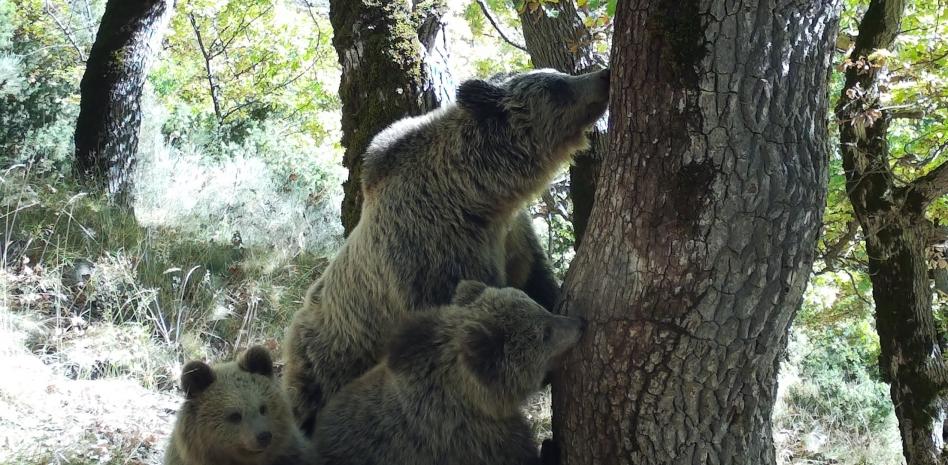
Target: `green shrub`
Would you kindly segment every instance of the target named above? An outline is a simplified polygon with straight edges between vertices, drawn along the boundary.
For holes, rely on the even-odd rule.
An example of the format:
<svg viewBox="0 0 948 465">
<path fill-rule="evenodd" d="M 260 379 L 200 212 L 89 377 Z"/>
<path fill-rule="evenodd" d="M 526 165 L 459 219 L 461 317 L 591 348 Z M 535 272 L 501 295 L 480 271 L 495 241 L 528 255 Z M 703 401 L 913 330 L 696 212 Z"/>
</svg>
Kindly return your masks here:
<svg viewBox="0 0 948 465">
<path fill-rule="evenodd" d="M 839 325 L 828 325 L 817 331 L 799 328 L 792 330 L 788 351 L 790 359 L 781 366 L 778 396 L 774 414 L 775 436 L 779 452 L 777 461 L 784 464 L 803 463 L 863 465 L 895 465 L 903 463 L 899 435 L 887 385 L 879 380 L 876 362 L 878 344 L 872 325 L 865 320 Z"/>
</svg>

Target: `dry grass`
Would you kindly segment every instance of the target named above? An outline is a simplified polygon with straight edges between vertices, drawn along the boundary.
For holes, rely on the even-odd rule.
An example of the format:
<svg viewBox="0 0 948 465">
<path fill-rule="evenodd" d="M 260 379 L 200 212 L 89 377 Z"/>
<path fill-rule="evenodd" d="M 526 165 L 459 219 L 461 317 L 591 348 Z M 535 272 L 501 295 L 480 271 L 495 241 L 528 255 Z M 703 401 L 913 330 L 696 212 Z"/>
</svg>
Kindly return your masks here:
<svg viewBox="0 0 948 465">
<path fill-rule="evenodd" d="M 182 363 L 189 359 L 221 360 L 254 343 L 264 343 L 275 349 L 308 284 L 325 264 L 325 259 L 308 251 L 286 247 L 279 250 L 263 246 L 208 240 L 170 228 L 142 228 L 130 213 L 111 207 L 100 199 L 75 193 L 75 187 L 48 184 L 30 177 L 26 169 L 13 169 L 0 174 L 0 374 L 0 461 L 4 464 L 76 463 L 158 463 L 180 399 L 175 388 Z"/>
<path fill-rule="evenodd" d="M 0 371 L 6 375 L 0 378 L 0 463 L 13 464 L 158 463 L 179 399 L 175 394 L 147 389 L 135 380 L 124 377 L 101 377 L 95 380 L 68 377 L 25 348 L 29 343 L 28 339 L 44 331 L 40 322 L 15 314 L 0 308 Z M 113 348 L 121 358 L 121 346 L 116 344 Z"/>
<path fill-rule="evenodd" d="M 527 419 L 533 428 L 533 430 L 540 442 L 545 439 L 552 438 L 552 416 L 551 393 L 550 388 L 548 387 L 539 392 L 534 394 L 527 402 L 523 409 Z"/>
</svg>

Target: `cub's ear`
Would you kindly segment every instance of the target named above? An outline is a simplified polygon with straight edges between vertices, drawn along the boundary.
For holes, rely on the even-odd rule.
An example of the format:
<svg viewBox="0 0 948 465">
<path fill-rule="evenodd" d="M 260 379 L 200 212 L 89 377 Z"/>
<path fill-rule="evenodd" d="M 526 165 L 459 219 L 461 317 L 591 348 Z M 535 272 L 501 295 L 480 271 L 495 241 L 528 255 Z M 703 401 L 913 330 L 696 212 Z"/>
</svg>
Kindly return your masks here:
<svg viewBox="0 0 948 465">
<path fill-rule="evenodd" d="M 460 305 L 468 305 L 472 303 L 487 289 L 487 285 L 479 281 L 467 280 L 462 280 L 456 287 L 452 301 L 453 304 Z"/>
<path fill-rule="evenodd" d="M 263 375 L 269 377 L 273 377 L 273 364 L 272 359 L 268 350 L 261 346 L 252 346 L 245 352 L 238 363 L 239 367 L 246 372 Z"/>
<path fill-rule="evenodd" d="M 191 361 L 185 365 L 182 371 L 181 378 L 181 388 L 185 393 L 187 399 L 192 399 L 205 390 L 214 382 L 215 376 L 210 366 L 203 362 L 199 361 Z"/>
<path fill-rule="evenodd" d="M 469 326 L 463 330 L 461 342 L 462 359 L 464 364 L 479 381 L 486 385 L 493 385 L 499 381 L 505 355 L 505 344 L 506 334 L 500 326 L 490 324 L 482 325 L 478 324 Z"/>
<path fill-rule="evenodd" d="M 502 104 L 502 100 L 506 95 L 506 91 L 502 88 L 483 80 L 469 80 L 462 83 L 459 87 L 456 94 L 458 105 L 469 112 L 478 119 L 503 116 L 506 112 Z"/>
</svg>

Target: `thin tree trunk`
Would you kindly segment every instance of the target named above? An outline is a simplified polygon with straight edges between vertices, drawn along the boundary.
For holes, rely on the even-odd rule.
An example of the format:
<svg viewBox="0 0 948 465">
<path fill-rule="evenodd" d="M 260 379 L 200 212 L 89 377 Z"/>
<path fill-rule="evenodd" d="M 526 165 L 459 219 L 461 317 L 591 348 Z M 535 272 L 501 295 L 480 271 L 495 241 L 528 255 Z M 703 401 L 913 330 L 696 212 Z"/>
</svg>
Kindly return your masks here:
<svg viewBox="0 0 948 465">
<path fill-rule="evenodd" d="M 605 65 L 593 48 L 594 42 L 571 0 L 546 5 L 555 14 L 547 14 L 539 9 L 532 13 L 526 8 L 520 15 L 524 39 L 535 68 L 551 68 L 574 75 L 602 69 Z M 572 221 L 574 232 L 574 248 L 578 249 L 585 231 L 593 203 L 600 161 L 608 146 L 608 140 L 603 127 L 596 127 L 590 134 L 590 149 L 577 155 L 570 167 L 570 196 L 573 204 Z"/>
<path fill-rule="evenodd" d="M 330 0 L 330 18 L 334 33 L 333 44 L 337 52 L 342 70 L 339 92 L 342 103 L 342 145 L 346 148 L 342 164 L 349 169 L 349 176 L 343 187 L 342 220 L 346 236 L 355 227 L 361 214 L 362 194 L 360 180 L 363 154 L 374 136 L 390 124 L 407 116 L 423 114 L 438 98 L 439 92 L 432 86 L 424 60 L 426 50 L 419 38 L 419 30 L 423 30 L 425 39 L 433 41 L 430 24 L 440 24 L 440 16 L 444 11 L 444 1 L 420 2 L 412 8 L 411 3 L 374 0 Z"/>
<path fill-rule="evenodd" d="M 449 64 L 450 54 L 445 17 L 448 11 L 447 3 L 443 1 L 413 0 L 413 15 L 416 26 L 418 37 L 425 50 L 423 61 L 426 77 L 424 99 L 424 111 L 430 111 L 437 108 L 444 102 L 453 101 L 456 84 L 450 71 Z"/>
<path fill-rule="evenodd" d="M 945 422 L 948 415 L 944 394 L 948 382 L 945 365 L 932 310 L 932 292 L 926 253 L 935 226 L 925 216 L 925 210 L 932 201 L 948 192 L 948 164 L 944 164 L 912 183 L 901 187 L 890 169 L 887 136 L 891 115 L 879 103 L 879 81 L 886 67 L 849 66 L 846 72 L 846 82 L 836 110 L 839 121 L 841 149 L 849 196 L 866 241 L 869 276 L 873 285 L 876 323 L 881 349 L 879 362 L 883 378 L 888 382 L 903 441 L 903 452 L 908 465 L 931 465 L 947 463 L 948 455 L 945 446 Z M 890 47 L 898 33 L 905 0 L 872 0 L 859 27 L 859 32 L 850 60 L 854 63 L 867 59 L 873 51 Z"/>
<path fill-rule="evenodd" d="M 91 49 L 80 87 L 80 109 L 75 134 L 76 154 L 75 167 L 78 175 L 102 187 L 118 204 L 131 205 L 132 176 L 138 147 L 138 135 L 141 119 L 140 100 L 149 62 L 173 12 L 174 0 L 111 0 L 107 4 L 95 41 Z"/>
<path fill-rule="evenodd" d="M 569 354 L 553 385 L 554 436 L 564 464 L 775 464 L 771 419 L 780 354 L 785 350 L 789 325 L 799 305 L 810 272 L 827 189 L 827 84 L 840 2 L 730 2 L 715 0 L 671 2 L 627 0 L 618 2 L 612 56 L 612 101 L 609 131 L 611 143 L 604 159 L 588 230 L 567 277 L 558 308 L 568 314 L 587 317 L 589 325 L 581 344 Z"/>
<path fill-rule="evenodd" d="M 219 96 L 219 87 L 215 80 L 212 64 L 212 57 L 204 42 L 201 31 L 194 14 L 189 14 L 188 17 L 196 38 L 197 44 L 205 65 L 206 80 L 208 84 L 209 94 L 211 98 L 217 125 L 218 136 L 223 125 L 223 119 Z"/>
</svg>

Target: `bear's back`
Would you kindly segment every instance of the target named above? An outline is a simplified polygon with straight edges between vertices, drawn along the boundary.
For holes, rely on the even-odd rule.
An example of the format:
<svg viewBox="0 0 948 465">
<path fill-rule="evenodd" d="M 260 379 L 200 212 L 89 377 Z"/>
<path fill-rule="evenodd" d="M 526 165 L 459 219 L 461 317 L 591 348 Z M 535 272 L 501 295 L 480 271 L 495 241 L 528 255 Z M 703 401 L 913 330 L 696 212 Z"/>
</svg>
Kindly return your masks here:
<svg viewBox="0 0 948 465">
<path fill-rule="evenodd" d="M 451 104 L 419 116 L 405 118 L 394 123 L 382 131 L 373 138 L 363 157 L 363 165 L 361 179 L 363 190 L 371 192 L 384 179 L 401 175 L 416 176 L 433 170 L 438 171 L 437 164 L 442 157 L 455 155 L 464 148 L 464 139 L 470 139 L 469 123 L 464 112 Z"/>
</svg>

